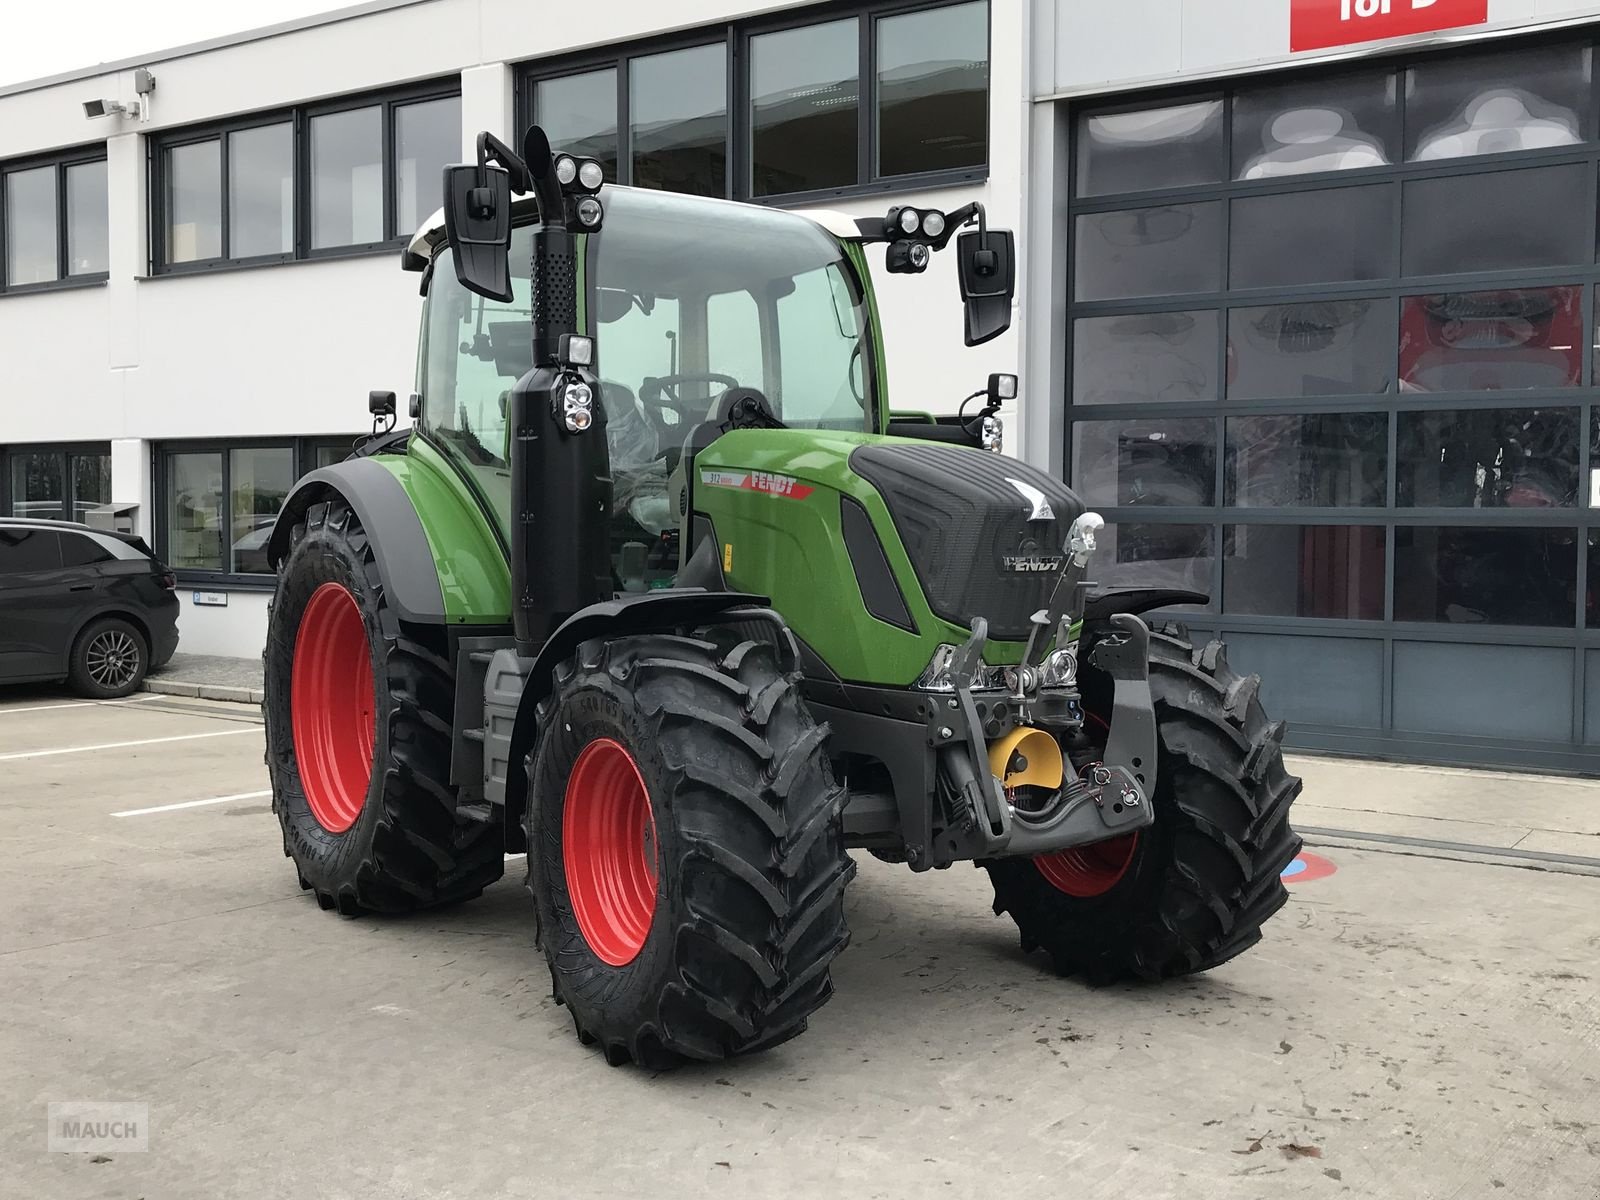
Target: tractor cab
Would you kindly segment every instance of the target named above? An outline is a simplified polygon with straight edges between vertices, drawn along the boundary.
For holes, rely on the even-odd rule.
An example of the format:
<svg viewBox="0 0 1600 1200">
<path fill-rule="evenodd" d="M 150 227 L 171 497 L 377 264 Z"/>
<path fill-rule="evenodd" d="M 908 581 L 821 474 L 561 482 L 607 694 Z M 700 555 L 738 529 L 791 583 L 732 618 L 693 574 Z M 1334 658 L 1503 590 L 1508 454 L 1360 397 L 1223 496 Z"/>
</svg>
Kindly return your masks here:
<svg viewBox="0 0 1600 1200">
<path fill-rule="evenodd" d="M 714 440 L 719 409 L 736 400 L 778 428 L 874 432 L 882 421 L 876 347 L 860 248 L 843 243 L 809 218 L 777 210 L 657 192 L 607 187 L 605 226 L 577 239 L 585 284 L 577 329 L 594 340 L 593 370 L 613 483 L 609 542 L 617 592 L 636 592 L 670 585 L 680 564 L 687 506 L 686 443 Z M 430 262 L 418 383 L 420 425 L 477 487 L 509 537 L 510 497 L 509 393 L 532 366 L 529 266 L 538 213 L 531 200 L 515 204 L 509 259 L 510 300 L 486 297 L 463 286 L 441 224 L 419 234 L 412 251 Z M 699 232 L 714 222 L 717 233 L 709 253 Z"/>
</svg>

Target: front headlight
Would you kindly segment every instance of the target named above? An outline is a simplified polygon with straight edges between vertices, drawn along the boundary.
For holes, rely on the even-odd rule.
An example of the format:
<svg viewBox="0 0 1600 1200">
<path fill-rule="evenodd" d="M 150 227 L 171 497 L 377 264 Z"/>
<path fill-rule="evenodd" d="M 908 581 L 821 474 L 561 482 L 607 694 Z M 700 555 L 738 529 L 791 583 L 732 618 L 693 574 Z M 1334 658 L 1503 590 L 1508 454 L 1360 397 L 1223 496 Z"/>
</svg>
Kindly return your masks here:
<svg viewBox="0 0 1600 1200">
<path fill-rule="evenodd" d="M 950 667 L 960 647 L 950 644 L 941 644 L 934 653 L 928 665 L 912 686 L 917 690 L 948 693 L 955 691 L 955 685 L 950 676 Z M 992 667 L 981 663 L 972 685 L 972 691 L 998 691 L 1006 689 L 1003 667 Z"/>
<path fill-rule="evenodd" d="M 1046 659 L 1042 667 L 1042 673 L 1044 686 L 1069 686 L 1075 683 L 1077 667 L 1076 653 L 1074 648 L 1061 648 L 1051 653 Z"/>
</svg>

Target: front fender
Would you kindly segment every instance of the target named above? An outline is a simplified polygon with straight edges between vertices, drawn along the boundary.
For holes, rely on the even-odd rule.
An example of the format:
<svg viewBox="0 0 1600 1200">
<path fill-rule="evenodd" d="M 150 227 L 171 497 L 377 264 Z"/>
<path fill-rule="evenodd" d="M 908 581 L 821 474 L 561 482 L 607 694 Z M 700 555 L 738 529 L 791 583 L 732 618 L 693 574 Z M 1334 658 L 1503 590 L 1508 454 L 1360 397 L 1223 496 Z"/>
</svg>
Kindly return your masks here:
<svg viewBox="0 0 1600 1200">
<path fill-rule="evenodd" d="M 683 588 L 657 590 L 594 604 L 572 615 L 557 628 L 538 653 L 529 672 L 513 723 L 503 797 L 488 797 L 503 802 L 507 845 L 520 845 L 521 823 L 527 796 L 525 761 L 537 741 L 538 706 L 551 693 L 555 668 L 588 640 L 701 625 L 735 609 L 747 610 L 747 618 L 774 621 L 787 633 L 778 616 L 765 606 L 768 598 L 746 593 Z"/>
<path fill-rule="evenodd" d="M 315 471 L 303 478 L 281 508 L 267 545 L 267 560 L 275 571 L 288 553 L 292 528 L 303 519 L 311 505 L 338 496 L 348 503 L 361 521 L 384 584 L 386 598 L 404 621 L 439 624 L 446 621 L 444 598 L 425 531 L 409 495 L 394 474 L 369 457 L 344 461 Z"/>
</svg>

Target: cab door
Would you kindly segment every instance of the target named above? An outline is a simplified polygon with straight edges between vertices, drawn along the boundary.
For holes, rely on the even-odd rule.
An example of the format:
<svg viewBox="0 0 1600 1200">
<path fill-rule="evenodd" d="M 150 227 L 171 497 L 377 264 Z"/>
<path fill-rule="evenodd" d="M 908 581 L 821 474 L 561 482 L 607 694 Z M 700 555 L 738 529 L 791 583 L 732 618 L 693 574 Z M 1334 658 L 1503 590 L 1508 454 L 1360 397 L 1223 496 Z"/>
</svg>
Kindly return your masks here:
<svg viewBox="0 0 1600 1200">
<path fill-rule="evenodd" d="M 84 584 L 81 571 L 69 571 L 63 567 L 58 533 L 52 529 L 0 526 L 0 678 L 14 680 L 65 675 L 68 643 L 75 617 L 92 594 L 93 582 L 87 581 L 87 590 L 81 597 L 69 590 L 74 583 Z"/>
</svg>

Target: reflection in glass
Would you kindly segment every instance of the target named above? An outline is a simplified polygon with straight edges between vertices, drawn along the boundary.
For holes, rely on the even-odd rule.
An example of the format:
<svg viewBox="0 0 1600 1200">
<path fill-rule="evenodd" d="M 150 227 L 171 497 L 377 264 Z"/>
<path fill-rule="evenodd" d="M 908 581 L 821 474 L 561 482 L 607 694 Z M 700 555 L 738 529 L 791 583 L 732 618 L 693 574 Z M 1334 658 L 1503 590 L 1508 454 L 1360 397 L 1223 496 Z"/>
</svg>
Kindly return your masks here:
<svg viewBox="0 0 1600 1200">
<path fill-rule="evenodd" d="M 538 81 L 535 86 L 535 119 L 546 132 L 553 147 L 581 156 L 593 158 L 601 162 L 607 181 L 618 180 L 617 74 L 614 67 L 580 74 Z"/>
<path fill-rule="evenodd" d="M 982 166 L 987 160 L 988 88 L 988 5 L 979 1 L 877 19 L 876 28 L 878 175 L 885 176 Z"/>
<path fill-rule="evenodd" d="M 443 166 L 461 160 L 462 129 L 459 97 L 452 96 L 395 107 L 393 115 L 395 147 L 395 183 L 397 194 L 397 234 L 409 237 L 439 205 Z"/>
<path fill-rule="evenodd" d="M 629 62 L 634 185 L 718 197 L 726 195 L 728 127 L 725 46 L 720 43 L 634 58 Z"/>
<path fill-rule="evenodd" d="M 1086 405 L 1216 399 L 1219 352 L 1219 323 L 1216 311 L 1207 311 L 1125 315 L 1079 319 L 1073 323 L 1073 403 Z"/>
<path fill-rule="evenodd" d="M 1209 418 L 1191 419 L 1156 418 L 1140 420 L 1075 422 L 1072 428 L 1073 486 L 1090 506 L 1209 506 L 1214 502 L 1216 454 L 1215 422 Z"/>
<path fill-rule="evenodd" d="M 1074 250 L 1075 296 L 1078 300 L 1106 299 L 1216 291 L 1221 288 L 1221 204 L 1215 201 L 1193 204 L 1154 206 L 1139 209 L 1083 215 L 1076 219 Z"/>
<path fill-rule="evenodd" d="M 109 454 L 71 455 L 73 520 L 85 521 L 89 510 L 97 506 L 110 503 L 111 495 L 111 462 Z"/>
<path fill-rule="evenodd" d="M 1230 222 L 1230 286 L 1234 288 L 1292 286 L 1302 284 L 1368 280 L 1388 277 L 1391 273 L 1393 239 L 1392 190 L 1389 186 L 1367 186 L 1236 198 L 1232 203 Z"/>
<path fill-rule="evenodd" d="M 1402 298 L 1399 369 L 1402 392 L 1470 391 L 1570 387 L 1580 383 L 1583 357 L 1580 288 L 1565 287 L 1411 296 Z"/>
<path fill-rule="evenodd" d="M 293 133 L 291 124 L 286 122 L 228 133 L 229 257 L 236 258 L 291 253 L 293 246 Z"/>
<path fill-rule="evenodd" d="M 1080 119 L 1077 141 L 1077 191 L 1082 197 L 1222 181 L 1224 176 L 1223 101 L 1214 100 L 1168 107 L 1102 115 L 1086 115 Z"/>
<path fill-rule="evenodd" d="M 271 573 L 267 558 L 267 543 L 277 514 L 294 483 L 293 452 L 289 446 L 237 449 L 230 451 L 231 570 L 237 573 Z"/>
<path fill-rule="evenodd" d="M 165 250 L 167 263 L 180 263 L 215 258 L 221 256 L 221 141 L 213 140 L 173 147 L 166 151 L 167 219 Z"/>
<path fill-rule="evenodd" d="M 1578 497 L 1578 409 L 1548 409 L 1403 412 L 1398 415 L 1397 505 L 1404 506 L 1494 508 L 1574 507 Z"/>
<path fill-rule="evenodd" d="M 1280 399 L 1347 394 L 1380 394 L 1392 391 L 1393 335 L 1391 302 L 1367 299 L 1353 299 L 1235 309 L 1229 315 L 1229 397 L 1233 399 Z"/>
<path fill-rule="evenodd" d="M 319 248 L 376 243 L 384 240 L 384 202 L 381 110 L 376 106 L 313 117 L 309 123 L 310 140 L 312 247 Z"/>
<path fill-rule="evenodd" d="M 847 185 L 858 181 L 859 20 L 851 18 L 755 36 L 750 39 L 752 104 L 751 153 L 752 195 L 763 196 Z"/>
<path fill-rule="evenodd" d="M 1382 506 L 1385 502 L 1388 419 L 1382 412 L 1250 416 L 1226 419 L 1225 504 L 1242 507 L 1330 506 Z"/>
<path fill-rule="evenodd" d="M 1395 619 L 1409 621 L 1547 626 L 1572 626 L 1575 619 L 1576 531 L 1572 529 L 1520 528 L 1402 527 L 1395 529 Z"/>
<path fill-rule="evenodd" d="M 76 275 L 107 272 L 109 267 L 108 232 L 109 211 L 107 185 L 107 163 L 103 160 L 71 165 L 66 168 L 67 212 L 67 268 L 69 275 Z"/>
<path fill-rule="evenodd" d="M 1593 261 L 1594 217 L 1585 211 L 1592 166 L 1573 165 L 1409 181 L 1404 185 L 1402 242 L 1403 274 L 1436 275 L 1586 263 Z"/>
<path fill-rule="evenodd" d="M 1333 619 L 1383 619 L 1385 536 L 1383 527 L 1314 525 L 1240 525 L 1223 527 L 1223 612 Z"/>
<path fill-rule="evenodd" d="M 4 201 L 6 260 L 5 283 L 12 286 L 52 281 L 58 278 L 56 216 L 56 167 L 51 166 L 7 173 L 4 177 Z"/>
<path fill-rule="evenodd" d="M 1235 96 L 1233 105 L 1235 178 L 1246 180 L 1269 179 L 1314 172 L 1346 170 L 1388 165 L 1393 157 L 1390 143 L 1393 136 L 1396 86 L 1393 75 L 1385 74 L 1245 89 Z"/>
<path fill-rule="evenodd" d="M 1180 588 L 1207 594 L 1212 593 L 1213 531 L 1211 525 L 1109 523 L 1100 531 L 1094 563 L 1095 580 L 1104 587 L 1141 587 Z"/>
<path fill-rule="evenodd" d="M 226 567 L 223 549 L 223 509 L 222 458 L 219 452 L 176 453 L 168 457 L 166 560 L 171 567 L 220 571 Z"/>
<path fill-rule="evenodd" d="M 14 453 L 11 457 L 11 515 L 44 519 L 62 519 L 64 494 L 62 455 L 52 452 Z"/>
<path fill-rule="evenodd" d="M 1586 139 L 1590 101 L 1590 49 L 1586 46 L 1542 46 L 1523 51 L 1490 53 L 1424 63 L 1408 72 L 1407 86 L 1408 160 L 1427 161 L 1573 145 Z"/>
</svg>

